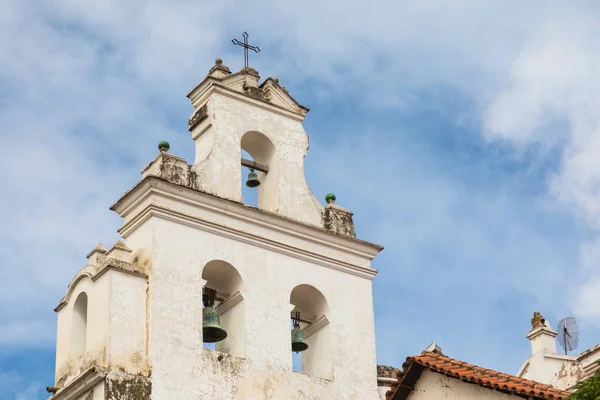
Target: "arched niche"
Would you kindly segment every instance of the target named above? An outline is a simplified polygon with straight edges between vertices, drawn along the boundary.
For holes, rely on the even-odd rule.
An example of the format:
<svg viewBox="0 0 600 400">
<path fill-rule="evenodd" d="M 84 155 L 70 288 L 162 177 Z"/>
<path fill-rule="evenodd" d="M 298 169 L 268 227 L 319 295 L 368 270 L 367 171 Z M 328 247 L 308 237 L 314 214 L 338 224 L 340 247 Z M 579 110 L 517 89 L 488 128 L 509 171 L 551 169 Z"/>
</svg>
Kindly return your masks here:
<svg viewBox="0 0 600 400">
<path fill-rule="evenodd" d="M 262 171 L 255 169 L 254 172 L 256 173 L 261 184 L 256 188 L 249 189 L 245 186 L 248 174 L 251 170 L 245 166 L 242 169 L 242 181 L 243 187 L 242 191 L 246 193 L 246 197 L 248 197 L 248 190 L 256 190 L 258 193 L 258 207 L 265 210 L 274 211 L 277 209 L 278 197 L 278 181 L 277 176 L 278 172 L 276 152 L 276 148 L 269 138 L 261 132 L 255 131 L 249 131 L 241 136 L 241 154 L 245 152 L 251 156 L 250 160 L 268 168 L 268 172 Z"/>
<path fill-rule="evenodd" d="M 85 292 L 81 292 L 76 299 L 73 306 L 72 319 L 71 348 L 71 354 L 74 356 L 78 356 L 86 353 L 87 333 L 88 307 L 88 297 Z"/>
<path fill-rule="evenodd" d="M 215 305 L 219 316 L 221 326 L 227 331 L 227 338 L 215 344 L 215 350 L 240 357 L 245 357 L 246 343 L 243 296 L 242 297 L 243 285 L 243 280 L 237 269 L 227 262 L 220 260 L 214 260 L 207 263 L 203 269 L 202 274 L 202 278 L 205 282 L 204 287 L 212 289 L 217 291 L 217 301 Z M 205 345 L 205 347 L 210 349 L 211 345 Z"/>
<path fill-rule="evenodd" d="M 309 375 L 332 380 L 331 346 L 329 321 L 327 317 L 329 313 L 329 307 L 326 299 L 322 292 L 317 289 L 313 286 L 307 284 L 303 284 L 295 287 L 292 291 L 290 297 L 291 309 L 292 313 L 300 312 L 300 326 L 303 331 L 305 340 L 308 344 L 308 349 L 300 354 L 301 360 L 301 372 Z M 290 349 L 291 347 L 291 334 L 290 336 Z"/>
</svg>

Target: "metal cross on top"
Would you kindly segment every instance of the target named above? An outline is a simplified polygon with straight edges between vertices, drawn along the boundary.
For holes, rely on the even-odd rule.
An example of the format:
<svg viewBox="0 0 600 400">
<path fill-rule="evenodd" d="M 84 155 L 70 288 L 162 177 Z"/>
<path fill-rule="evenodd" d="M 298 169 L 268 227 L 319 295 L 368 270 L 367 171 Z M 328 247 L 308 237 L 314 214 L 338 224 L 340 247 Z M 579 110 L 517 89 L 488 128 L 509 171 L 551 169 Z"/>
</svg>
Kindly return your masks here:
<svg viewBox="0 0 600 400">
<path fill-rule="evenodd" d="M 244 63 L 245 67 L 248 67 L 248 49 L 252 50 L 257 53 L 260 52 L 260 48 L 256 46 L 252 46 L 248 44 L 248 39 L 249 35 L 245 31 L 243 34 L 244 41 L 242 42 L 236 39 L 233 39 L 232 42 L 235 46 L 236 45 L 240 46 L 244 48 Z"/>
</svg>

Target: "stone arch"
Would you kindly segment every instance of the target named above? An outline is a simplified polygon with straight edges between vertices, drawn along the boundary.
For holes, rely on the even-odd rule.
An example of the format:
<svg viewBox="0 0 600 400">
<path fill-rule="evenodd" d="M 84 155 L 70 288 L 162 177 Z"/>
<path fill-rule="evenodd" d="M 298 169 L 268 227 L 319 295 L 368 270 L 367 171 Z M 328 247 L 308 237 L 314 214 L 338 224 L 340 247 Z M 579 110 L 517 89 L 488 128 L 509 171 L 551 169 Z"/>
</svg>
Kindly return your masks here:
<svg viewBox="0 0 600 400">
<path fill-rule="evenodd" d="M 240 146 L 241 150 L 247 152 L 251 157 L 253 161 L 269 168 L 267 173 L 255 169 L 261 184 L 258 188 L 252 190 L 258 190 L 258 207 L 265 210 L 274 211 L 277 209 L 278 199 L 278 178 L 277 180 L 278 169 L 275 145 L 267 136 L 258 131 L 248 131 L 241 136 Z M 243 173 L 247 174 L 250 170 L 243 167 Z M 246 175 L 241 179 L 244 186 L 246 182 Z"/>
<path fill-rule="evenodd" d="M 76 299 L 73 306 L 72 319 L 71 350 L 72 356 L 78 356 L 86 353 L 87 341 L 88 311 L 88 297 L 86 292 L 81 292 Z"/>
<path fill-rule="evenodd" d="M 332 379 L 332 373 L 330 331 L 328 316 L 329 312 L 329 305 L 323 293 L 313 286 L 306 284 L 302 284 L 295 287 L 290 294 L 290 300 L 292 312 L 300 312 L 300 317 L 301 321 L 300 326 L 303 331 L 305 339 L 309 346 L 307 350 L 301 353 L 302 372 L 314 376 L 327 379 Z"/>
<path fill-rule="evenodd" d="M 221 352 L 241 357 L 245 357 L 246 345 L 244 310 L 243 297 L 242 293 L 244 288 L 243 280 L 237 269 L 227 262 L 222 260 L 212 260 L 205 265 L 202 271 L 202 278 L 204 281 L 204 287 L 212 289 L 217 291 L 217 301 L 215 306 L 219 315 L 221 326 L 226 330 L 228 334 L 227 338 L 215 344 L 215 349 Z"/>
</svg>

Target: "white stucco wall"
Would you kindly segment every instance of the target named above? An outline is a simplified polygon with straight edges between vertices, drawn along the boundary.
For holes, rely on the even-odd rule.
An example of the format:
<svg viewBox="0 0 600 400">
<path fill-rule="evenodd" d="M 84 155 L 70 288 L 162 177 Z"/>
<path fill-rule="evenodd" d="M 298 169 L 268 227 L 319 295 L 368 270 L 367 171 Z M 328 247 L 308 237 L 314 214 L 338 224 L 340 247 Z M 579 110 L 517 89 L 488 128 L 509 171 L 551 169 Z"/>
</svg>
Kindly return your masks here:
<svg viewBox="0 0 600 400">
<path fill-rule="evenodd" d="M 424 370 L 408 398 L 410 400 L 436 400 L 440 399 L 449 400 L 497 400 L 522 399 L 518 397 L 489 389 L 475 384 L 467 383 L 457 379 L 448 377 L 442 374 L 436 373 L 429 370 Z"/>
<path fill-rule="evenodd" d="M 201 398 L 222 399 L 268 399 L 272 398 L 299 399 L 317 398 L 322 399 L 378 399 L 376 373 L 371 281 L 236 240 L 219 236 L 169 221 L 156 220 L 154 237 L 151 289 L 150 329 L 152 333 L 150 352 L 152 368 L 153 400 Z M 227 357 L 221 361 L 217 361 L 217 354 L 202 347 L 202 267 L 213 259 L 224 260 L 237 268 L 244 281 L 244 298 L 246 333 L 246 359 Z M 331 337 L 332 381 L 311 377 L 292 371 L 292 355 L 290 347 L 290 292 L 298 284 L 309 284 L 320 290 L 326 297 L 330 310 L 328 327 Z"/>
<path fill-rule="evenodd" d="M 258 173 L 262 183 L 258 188 L 260 208 L 294 219 L 321 227 L 321 215 L 323 207 L 313 195 L 306 181 L 304 173 L 304 161 L 308 148 L 308 137 L 300 121 L 274 112 L 259 106 L 257 102 L 250 99 L 246 102 L 216 93 L 207 102 L 199 104 L 198 108 L 206 103 L 209 117 L 191 133 L 196 145 L 196 156 L 194 164 L 201 190 L 235 201 L 242 201 L 241 159 L 242 137 L 249 132 L 259 132 L 267 137 L 274 146 L 275 154 L 271 157 L 267 154 L 261 154 L 261 150 L 268 146 L 258 141 L 249 140 L 245 148 L 258 162 L 269 165 L 269 174 Z"/>
<path fill-rule="evenodd" d="M 146 356 L 146 295 L 147 283 L 145 278 L 120 272 L 121 271 L 112 270 L 107 272 L 111 281 L 110 288 L 110 312 L 108 336 L 108 361 L 111 368 L 117 368 L 133 374 L 147 371 Z"/>
<path fill-rule="evenodd" d="M 560 354 L 553 354 L 541 352 L 531 356 L 527 361 L 521 374 L 522 378 L 534 380 L 543 383 L 550 384 L 556 388 L 565 390 L 569 390 L 573 387 L 580 381 L 592 375 L 595 370 L 590 364 L 600 358 L 600 351 L 595 351 L 579 356 L 575 356 Z"/>
<path fill-rule="evenodd" d="M 109 280 L 107 276 L 102 276 L 93 283 L 89 277 L 85 276 L 75 282 L 67 298 L 67 303 L 58 313 L 57 340 L 56 367 L 56 381 L 61 380 L 67 383 L 90 366 L 93 361 L 101 365 L 106 365 L 107 358 L 106 347 L 108 332 L 109 306 Z M 86 353 L 74 355 L 71 350 L 73 318 L 73 305 L 81 292 L 86 292 L 88 299 Z"/>
<path fill-rule="evenodd" d="M 109 269 L 94 280 L 86 275 L 74 282 L 68 293 L 65 304 L 58 312 L 56 367 L 56 383 L 61 387 L 67 384 L 92 365 L 119 368 L 131 373 L 139 373 L 147 370 L 146 355 L 146 278 L 127 274 L 117 270 Z M 71 351 L 73 318 L 73 307 L 77 298 L 84 291 L 88 297 L 86 351 L 82 354 L 75 354 Z"/>
</svg>

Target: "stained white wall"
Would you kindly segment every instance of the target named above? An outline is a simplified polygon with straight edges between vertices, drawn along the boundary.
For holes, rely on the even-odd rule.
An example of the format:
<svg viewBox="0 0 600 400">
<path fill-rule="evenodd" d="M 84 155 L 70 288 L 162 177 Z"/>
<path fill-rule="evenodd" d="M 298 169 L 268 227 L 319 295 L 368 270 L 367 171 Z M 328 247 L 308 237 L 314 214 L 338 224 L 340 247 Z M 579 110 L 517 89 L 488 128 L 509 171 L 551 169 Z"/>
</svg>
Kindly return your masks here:
<svg viewBox="0 0 600 400">
<path fill-rule="evenodd" d="M 473 384 L 464 382 L 458 379 L 448 377 L 442 374 L 436 373 L 429 370 L 424 370 L 408 398 L 410 400 L 430 400 L 434 399 L 455 400 L 498 400 L 521 399 L 520 397 L 500 392 Z"/>
<path fill-rule="evenodd" d="M 206 103 L 208 110 L 208 120 L 192 133 L 196 146 L 196 158 L 194 162 L 194 168 L 198 175 L 198 181 L 202 190 L 224 198 L 242 202 L 241 160 L 242 138 L 244 138 L 244 150 L 248 151 L 256 161 L 269 164 L 268 177 L 259 172 L 259 179 L 265 183 L 258 187 L 260 208 L 313 225 L 321 226 L 321 213 L 323 208 L 311 192 L 304 175 L 304 161 L 308 148 L 308 137 L 300 121 L 289 118 L 252 104 L 218 94 L 214 94 Z M 270 146 L 261 139 L 263 134 L 274 146 L 274 154 L 261 154 L 260 150 Z M 198 130 L 207 129 L 200 135 Z"/>
<path fill-rule="evenodd" d="M 153 221 L 154 236 L 151 288 L 150 328 L 151 332 L 150 355 L 152 367 L 153 400 L 195 398 L 228 399 L 307 398 L 330 399 L 377 399 L 374 329 L 372 303 L 371 281 L 246 243 L 236 238 L 226 238 L 174 222 L 157 219 Z M 220 362 L 216 353 L 202 347 L 202 268 L 210 261 L 214 259 L 227 261 L 238 270 L 244 283 L 246 358 L 226 357 Z M 329 311 L 333 381 L 329 381 L 293 372 L 290 344 L 290 293 L 299 284 L 309 284 L 319 289 L 327 299 Z M 360 352 L 355 346 L 360 343 Z"/>
<path fill-rule="evenodd" d="M 108 333 L 109 303 L 109 280 L 106 275 L 93 282 L 89 277 L 85 276 L 75 282 L 69 292 L 66 305 L 58 313 L 56 368 L 56 381 L 64 383 L 68 382 L 85 370 L 94 362 L 100 365 L 106 365 L 107 358 L 106 345 Z M 86 293 L 88 299 L 87 316 L 86 353 L 74 352 L 72 347 L 74 316 L 78 315 L 74 311 L 75 302 L 81 293 Z"/>
<path fill-rule="evenodd" d="M 139 373 L 147 370 L 146 351 L 146 279 L 116 270 L 109 270 L 93 280 L 86 275 L 74 282 L 68 293 L 65 305 L 58 312 L 56 367 L 56 383 L 61 387 L 71 381 L 94 364 L 104 367 L 114 367 L 133 373 Z M 72 335 L 79 329 L 73 329 L 73 325 L 81 327 L 81 318 L 75 307 L 76 301 L 83 292 L 87 295 L 87 327 L 85 341 L 85 352 L 80 352 L 80 340 Z"/>
</svg>

